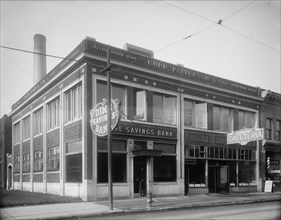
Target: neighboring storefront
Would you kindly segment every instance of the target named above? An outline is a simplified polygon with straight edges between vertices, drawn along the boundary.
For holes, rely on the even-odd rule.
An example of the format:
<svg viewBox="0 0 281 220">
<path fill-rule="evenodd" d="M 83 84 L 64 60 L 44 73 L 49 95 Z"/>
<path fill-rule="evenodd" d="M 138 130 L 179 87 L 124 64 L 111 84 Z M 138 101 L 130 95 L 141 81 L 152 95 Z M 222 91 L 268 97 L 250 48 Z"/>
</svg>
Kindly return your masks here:
<svg viewBox="0 0 281 220">
<path fill-rule="evenodd" d="M 112 98 L 121 101 L 121 120 L 112 133 L 112 173 L 114 197 L 131 197 L 144 196 L 148 194 L 147 187 L 155 196 L 168 195 L 185 195 L 191 193 L 203 193 L 259 190 L 261 184 L 260 175 L 259 151 L 262 145 L 259 141 L 251 142 L 244 146 L 237 144 L 227 145 L 226 137 L 228 133 L 244 128 L 259 128 L 259 112 L 262 99 L 260 89 L 210 75 L 154 59 L 149 51 L 130 45 L 125 50 L 110 47 L 111 71 L 111 84 Z M 108 197 L 107 140 L 107 136 L 99 137 L 93 133 L 90 123 L 92 109 L 107 98 L 107 77 L 99 72 L 106 66 L 107 46 L 87 37 L 71 53 L 66 60 L 59 64 L 15 104 L 11 113 L 13 124 L 13 188 L 23 190 L 78 197 L 87 201 L 100 199 Z"/>
</svg>

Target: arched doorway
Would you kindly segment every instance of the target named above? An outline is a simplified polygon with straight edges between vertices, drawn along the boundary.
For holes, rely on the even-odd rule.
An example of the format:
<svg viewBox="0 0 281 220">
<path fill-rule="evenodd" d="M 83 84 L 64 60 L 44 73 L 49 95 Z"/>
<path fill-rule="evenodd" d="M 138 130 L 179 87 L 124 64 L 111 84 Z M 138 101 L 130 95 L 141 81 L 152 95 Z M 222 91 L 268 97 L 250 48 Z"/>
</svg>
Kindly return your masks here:
<svg viewBox="0 0 281 220">
<path fill-rule="evenodd" d="M 8 165 L 7 172 L 7 188 L 9 191 L 12 187 L 12 165 Z"/>
</svg>

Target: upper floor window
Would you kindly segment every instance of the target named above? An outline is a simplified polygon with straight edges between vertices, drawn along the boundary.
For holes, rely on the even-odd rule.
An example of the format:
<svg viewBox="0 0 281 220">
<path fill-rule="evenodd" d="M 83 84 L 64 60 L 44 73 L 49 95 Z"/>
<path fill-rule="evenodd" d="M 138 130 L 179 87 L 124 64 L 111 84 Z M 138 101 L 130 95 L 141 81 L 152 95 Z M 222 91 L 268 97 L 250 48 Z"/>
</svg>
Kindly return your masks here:
<svg viewBox="0 0 281 220">
<path fill-rule="evenodd" d="M 238 113 L 238 128 L 240 129 L 247 128 L 251 128 L 255 127 L 255 113 L 250 112 L 246 111 L 243 111 L 239 110 Z"/>
<path fill-rule="evenodd" d="M 176 96 L 169 95 L 165 94 L 157 93 L 153 93 L 153 122 L 161 124 L 176 125 L 177 113 L 176 108 L 177 110 L 177 107 Z"/>
<path fill-rule="evenodd" d="M 13 130 L 13 136 L 14 144 L 21 142 L 20 141 L 20 122 L 19 122 L 15 124 L 14 123 Z"/>
<path fill-rule="evenodd" d="M 213 130 L 228 132 L 232 132 L 232 128 L 233 114 L 231 109 L 223 107 L 217 106 L 213 106 Z"/>
<path fill-rule="evenodd" d="M 275 140 L 277 141 L 281 141 L 281 120 L 276 120 L 276 129 Z"/>
<path fill-rule="evenodd" d="M 78 85 L 77 85 L 72 88 L 65 93 L 65 117 L 66 115 L 65 121 L 67 122 L 72 121 L 81 117 L 82 113 L 82 85 L 80 84 Z"/>
<path fill-rule="evenodd" d="M 185 99 L 184 102 L 184 125 L 190 127 L 202 128 L 207 129 L 207 103 L 205 102 L 189 100 Z"/>
<path fill-rule="evenodd" d="M 266 120 L 266 129 L 265 133 L 266 139 L 271 140 L 272 140 L 272 119 L 268 118 Z"/>
<path fill-rule="evenodd" d="M 22 140 L 26 140 L 26 139 L 30 138 L 30 116 L 27 116 L 27 117 L 23 119 L 22 124 Z"/>
<path fill-rule="evenodd" d="M 47 130 L 49 130 L 55 128 L 59 126 L 59 117 L 60 119 L 59 110 L 59 106 L 60 108 L 59 102 L 59 98 L 56 98 L 47 104 Z"/>
<path fill-rule="evenodd" d="M 43 108 L 42 108 L 38 109 L 38 110 L 34 112 L 33 117 L 33 135 L 35 135 L 42 134 L 43 132 Z"/>
<path fill-rule="evenodd" d="M 126 88 L 125 86 L 115 84 L 111 84 L 111 93 L 112 99 L 118 99 L 121 103 L 121 107 L 120 105 L 121 110 L 124 114 L 121 114 L 121 118 L 125 118 L 126 110 Z M 97 83 L 97 103 L 99 103 L 103 101 L 103 99 L 107 99 L 107 83 L 104 81 L 100 81 L 100 79 Z"/>
<path fill-rule="evenodd" d="M 134 105 L 133 110 L 134 108 L 134 119 L 137 120 L 141 120 L 146 121 L 147 119 L 147 108 L 146 95 L 146 91 L 142 89 L 140 89 L 134 88 L 134 93 L 133 91 L 134 97 Z"/>
</svg>

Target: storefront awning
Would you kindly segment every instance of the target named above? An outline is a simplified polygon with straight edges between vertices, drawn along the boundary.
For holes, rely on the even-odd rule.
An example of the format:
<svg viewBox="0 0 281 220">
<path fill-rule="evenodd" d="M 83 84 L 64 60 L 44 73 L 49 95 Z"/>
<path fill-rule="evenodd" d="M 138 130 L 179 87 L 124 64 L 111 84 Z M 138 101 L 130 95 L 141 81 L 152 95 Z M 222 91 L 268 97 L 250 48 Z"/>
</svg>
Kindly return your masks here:
<svg viewBox="0 0 281 220">
<path fill-rule="evenodd" d="M 133 150 L 132 152 L 133 156 L 161 156 L 162 154 L 162 150 L 150 149 L 136 149 L 138 150 Z"/>
</svg>

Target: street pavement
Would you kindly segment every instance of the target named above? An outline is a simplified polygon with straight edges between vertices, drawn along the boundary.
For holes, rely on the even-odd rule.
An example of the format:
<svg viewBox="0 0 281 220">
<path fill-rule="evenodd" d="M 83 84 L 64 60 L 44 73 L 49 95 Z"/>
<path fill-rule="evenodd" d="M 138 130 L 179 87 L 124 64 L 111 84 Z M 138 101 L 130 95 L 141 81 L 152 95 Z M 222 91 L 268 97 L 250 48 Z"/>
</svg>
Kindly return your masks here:
<svg viewBox="0 0 281 220">
<path fill-rule="evenodd" d="M 161 197 L 153 198 L 153 202 L 151 206 L 148 205 L 146 198 L 142 197 L 130 199 L 119 199 L 113 201 L 113 210 L 108 209 L 108 201 L 82 202 L 83 201 L 78 202 L 64 203 L 31 205 L 14 207 L 7 207 L 1 208 L 1 219 L 9 220 L 12 219 L 70 219 L 84 217 L 108 215 L 116 213 L 138 213 L 152 211 L 158 211 L 182 209 L 199 208 L 217 206 L 221 206 L 239 204 L 256 203 L 270 201 L 281 201 L 281 192 L 268 193 L 262 192 L 255 192 L 251 193 L 240 193 L 218 194 L 211 194 L 193 195 L 174 197 Z"/>
</svg>

